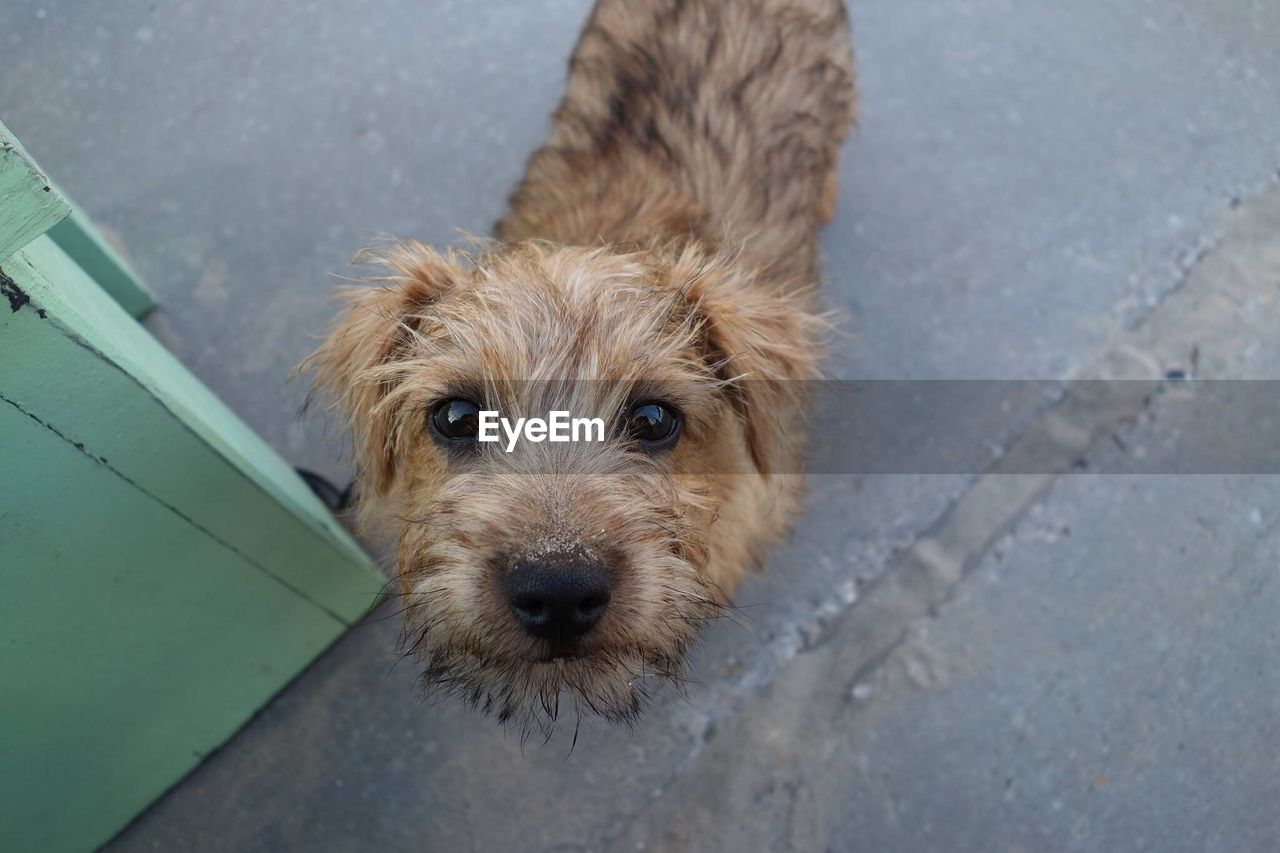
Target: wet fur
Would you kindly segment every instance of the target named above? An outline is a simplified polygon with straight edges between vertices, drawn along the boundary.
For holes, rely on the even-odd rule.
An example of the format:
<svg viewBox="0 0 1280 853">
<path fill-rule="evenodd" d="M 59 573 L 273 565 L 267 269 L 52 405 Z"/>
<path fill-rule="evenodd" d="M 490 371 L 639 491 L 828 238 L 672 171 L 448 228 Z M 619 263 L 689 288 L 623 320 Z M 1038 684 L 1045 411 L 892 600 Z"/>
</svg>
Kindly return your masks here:
<svg viewBox="0 0 1280 853">
<path fill-rule="evenodd" d="M 409 650 L 421 658 L 427 686 L 458 693 L 500 718 L 549 729 L 564 707 L 625 721 L 640 711 L 649 677 L 678 680 L 684 658 L 702 623 L 716 616 L 745 571 L 787 527 L 800 485 L 805 380 L 817 377 L 824 323 L 813 311 L 817 278 L 816 229 L 832 212 L 837 151 L 854 115 L 853 70 L 845 12 L 841 0 L 600 0 L 571 59 L 568 86 L 547 142 L 532 158 L 494 241 L 467 253 L 443 253 L 411 241 L 374 250 L 366 257 L 385 269 L 376 287 L 351 291 L 348 308 L 312 361 L 318 383 L 345 416 L 355 437 L 360 503 L 366 519 L 388 520 L 399 543 L 397 571 Z M 437 445 L 426 428 L 426 414 L 435 400 L 468 395 L 512 418 L 561 409 L 614 422 L 639 399 L 669 399 L 684 415 L 684 433 L 671 453 L 647 457 L 616 435 L 603 445 L 523 444 L 511 455 L 490 446 L 463 458 Z M 609 564 L 615 591 L 609 609 L 576 658 L 553 660 L 515 624 L 498 587 L 502 571 L 518 558 L 553 551 L 585 554 Z"/>
</svg>

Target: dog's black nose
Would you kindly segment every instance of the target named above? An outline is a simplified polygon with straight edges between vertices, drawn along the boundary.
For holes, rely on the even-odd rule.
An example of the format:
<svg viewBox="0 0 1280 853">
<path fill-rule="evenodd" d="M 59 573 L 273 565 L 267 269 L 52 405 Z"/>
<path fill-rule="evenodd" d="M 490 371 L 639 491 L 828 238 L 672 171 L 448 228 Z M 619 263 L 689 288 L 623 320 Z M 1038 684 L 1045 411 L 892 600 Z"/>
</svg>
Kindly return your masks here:
<svg viewBox="0 0 1280 853">
<path fill-rule="evenodd" d="M 533 636 L 560 644 L 584 635 L 594 627 L 603 615 L 610 599 L 610 586 L 608 572 L 604 565 L 594 560 L 565 556 L 521 560 L 512 567 L 506 576 L 506 591 L 511 607 L 522 625 Z"/>
</svg>

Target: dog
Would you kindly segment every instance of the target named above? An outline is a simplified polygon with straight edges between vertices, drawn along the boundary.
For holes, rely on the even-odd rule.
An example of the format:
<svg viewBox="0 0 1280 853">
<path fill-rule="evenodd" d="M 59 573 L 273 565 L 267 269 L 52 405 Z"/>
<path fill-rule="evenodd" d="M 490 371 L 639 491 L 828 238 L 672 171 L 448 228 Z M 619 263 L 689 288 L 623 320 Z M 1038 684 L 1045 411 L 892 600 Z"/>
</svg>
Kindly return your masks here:
<svg viewBox="0 0 1280 853">
<path fill-rule="evenodd" d="M 818 377 L 827 324 L 817 308 L 817 230 L 834 212 L 838 150 L 853 122 L 856 96 L 849 24 L 843 0 L 599 0 L 580 35 L 548 141 L 534 153 L 491 242 L 443 253 L 413 241 L 383 246 L 362 256 L 384 268 L 377 287 L 355 288 L 344 313 L 308 364 L 354 435 L 357 498 L 364 518 L 389 520 L 398 545 L 396 572 L 409 652 L 420 659 L 427 688 L 457 693 L 500 720 L 552 731 L 563 708 L 631 722 L 656 684 L 680 681 L 685 656 L 703 624 L 719 615 L 742 576 L 787 529 L 800 494 L 807 381 Z M 603 419 L 609 430 L 600 442 L 479 441 L 479 416 L 530 417 L 554 410 Z"/>
</svg>

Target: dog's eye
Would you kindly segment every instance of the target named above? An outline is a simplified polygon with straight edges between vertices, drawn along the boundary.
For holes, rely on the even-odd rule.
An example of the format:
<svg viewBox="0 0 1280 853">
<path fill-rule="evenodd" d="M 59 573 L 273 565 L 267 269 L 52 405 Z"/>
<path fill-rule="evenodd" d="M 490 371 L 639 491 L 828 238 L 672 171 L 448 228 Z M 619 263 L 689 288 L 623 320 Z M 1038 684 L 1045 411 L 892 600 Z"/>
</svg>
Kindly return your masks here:
<svg viewBox="0 0 1280 853">
<path fill-rule="evenodd" d="M 681 421 L 677 413 L 670 407 L 661 403 L 649 401 L 637 404 L 631 409 L 626 422 L 626 430 L 631 437 L 650 450 L 666 448 L 674 443 L 678 436 Z"/>
<path fill-rule="evenodd" d="M 437 403 L 432 409 L 429 420 L 437 434 L 447 439 L 459 440 L 476 438 L 478 432 L 480 407 L 470 400 L 455 398 Z"/>
</svg>

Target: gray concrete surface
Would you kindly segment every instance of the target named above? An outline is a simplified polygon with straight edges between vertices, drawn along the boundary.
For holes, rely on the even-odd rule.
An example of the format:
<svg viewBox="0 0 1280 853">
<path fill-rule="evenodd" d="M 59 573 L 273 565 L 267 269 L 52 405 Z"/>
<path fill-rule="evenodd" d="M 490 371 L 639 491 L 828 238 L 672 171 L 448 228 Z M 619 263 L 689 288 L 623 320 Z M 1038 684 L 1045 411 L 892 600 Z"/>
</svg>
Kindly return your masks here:
<svg viewBox="0 0 1280 853">
<path fill-rule="evenodd" d="M 117 850 L 448 849 L 1271 850 L 1280 838 L 1276 586 L 1280 563 L 1280 482 L 1268 477 L 982 477 L 971 475 L 814 478 L 809 511 L 792 539 L 740 593 L 747 625 L 719 625 L 699 650 L 687 697 L 667 695 L 634 732 L 587 726 L 570 756 L 565 741 L 530 745 L 453 705 L 421 705 L 409 666 L 392 667 L 395 623 L 375 618 L 343 639 L 241 733 L 111 845 Z M 863 90 L 862 125 L 845 150 L 840 207 L 824 238 L 828 302 L 853 317 L 833 369 L 846 378 L 1056 378 L 1187 368 L 1194 348 L 1203 376 L 1265 378 L 1280 375 L 1279 52 L 1280 6 L 1269 0 L 1149 0 L 1046 3 L 863 0 L 852 5 Z M 383 232 L 447 243 L 458 227 L 483 233 L 545 128 L 587 0 L 274 4 L 0 2 L 0 119 L 122 244 L 163 305 L 147 325 L 268 440 L 294 461 L 340 476 L 342 447 L 321 422 L 295 419 L 305 387 L 284 382 L 333 314 L 326 297 L 348 254 Z M 1097 445 L 1094 456 L 1141 446 L 1157 454 L 1179 418 L 1174 396 L 1138 410 L 1122 442 Z M 1052 418 L 1039 401 L 1022 401 L 1024 418 Z"/>
</svg>

